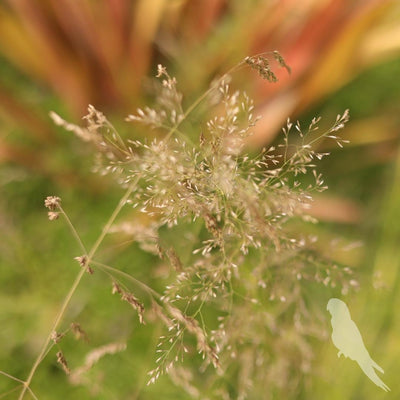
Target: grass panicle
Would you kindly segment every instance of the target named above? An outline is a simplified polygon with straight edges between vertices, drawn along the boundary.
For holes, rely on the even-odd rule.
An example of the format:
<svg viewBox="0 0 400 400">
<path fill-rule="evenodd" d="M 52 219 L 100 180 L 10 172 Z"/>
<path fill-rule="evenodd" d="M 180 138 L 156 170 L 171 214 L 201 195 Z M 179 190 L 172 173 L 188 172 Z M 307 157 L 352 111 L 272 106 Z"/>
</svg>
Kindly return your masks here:
<svg viewBox="0 0 400 400">
<path fill-rule="evenodd" d="M 327 189 L 316 163 L 328 154 L 316 150 L 317 141 L 332 140 L 342 147 L 345 142 L 338 134 L 350 117 L 346 109 L 324 133 L 319 131 L 320 118 L 313 118 L 306 130 L 297 122 L 287 121 L 280 144 L 263 149 L 256 155 L 245 154 L 246 142 L 258 120 L 254 103 L 246 93 L 231 89 L 229 73 L 213 82 L 209 90 L 190 106 L 186 108 L 176 80 L 159 64 L 157 74 L 160 83 L 154 106 L 141 108 L 127 117 L 127 121 L 142 124 L 157 131 L 155 135 L 142 140 L 121 137 L 102 112 L 89 105 L 84 127 L 69 123 L 55 113 L 50 113 L 53 121 L 92 146 L 96 155 L 95 170 L 102 175 L 111 175 L 125 192 L 92 248 L 87 251 L 72 223 L 62 208 L 60 198 L 51 195 L 45 202 L 51 220 L 64 215 L 82 252 L 76 259 L 81 267 L 41 351 L 24 385 L 19 400 L 23 399 L 41 362 L 53 346 L 58 346 L 65 333 L 57 333 L 64 320 L 65 311 L 84 273 L 103 272 L 110 280 L 113 292 L 134 309 L 141 324 L 156 320 L 163 324 L 164 331 L 158 340 L 155 365 L 149 372 L 148 384 L 155 383 L 162 374 L 166 374 L 194 398 L 214 397 L 230 398 L 228 381 L 236 382 L 234 390 L 239 400 L 258 392 L 268 399 L 268 393 L 292 393 L 312 368 L 313 353 L 308 337 L 324 337 L 324 328 L 319 322 L 318 309 L 310 304 L 310 295 L 315 284 L 327 288 L 341 287 L 344 292 L 355 286 L 351 271 L 320 254 L 314 237 L 302 233 L 298 226 L 314 220 L 308 214 L 313 194 Z M 119 232 L 123 240 L 137 242 L 142 250 L 158 256 L 158 261 L 150 269 L 164 268 L 168 270 L 168 282 L 160 292 L 130 274 L 96 260 L 96 252 L 107 234 Z M 57 362 L 75 384 L 90 384 L 85 374 L 102 356 L 125 350 L 124 345 L 115 343 L 90 352 L 81 368 L 70 368 L 61 349 L 56 354 Z M 283 58 L 275 53 L 248 57 L 235 68 L 249 66 L 271 83 L 277 80 L 271 61 L 290 72 Z M 191 116 L 201 101 L 208 106 L 206 119 L 201 121 L 196 141 L 185 131 L 190 129 Z M 79 324 L 70 327 L 77 338 L 88 338 Z M 122 207 L 130 207 L 132 211 L 116 222 Z"/>
</svg>

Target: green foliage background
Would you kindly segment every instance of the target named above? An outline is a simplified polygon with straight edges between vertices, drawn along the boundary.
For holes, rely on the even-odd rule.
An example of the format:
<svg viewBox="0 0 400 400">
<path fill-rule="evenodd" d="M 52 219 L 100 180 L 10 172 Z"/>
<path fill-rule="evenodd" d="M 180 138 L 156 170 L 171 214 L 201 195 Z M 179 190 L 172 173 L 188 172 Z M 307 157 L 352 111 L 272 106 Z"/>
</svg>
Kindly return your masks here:
<svg viewBox="0 0 400 400">
<path fill-rule="evenodd" d="M 44 197 L 55 194 L 62 197 L 63 205 L 87 244 L 93 243 L 104 222 L 119 200 L 120 190 L 110 182 L 90 173 L 91 153 L 77 139 L 59 130 L 55 130 L 52 139 L 32 140 L 25 126 L 0 109 L 0 134 L 7 144 L 16 144 L 25 152 L 15 159 L 5 156 L 9 148 L 1 140 L 0 191 L 0 370 L 24 380 L 79 267 L 73 259 L 80 252 L 62 221 L 48 222 L 43 204 Z M 326 120 L 349 107 L 352 119 L 343 136 L 352 142 L 343 150 L 328 149 L 333 153 L 322 164 L 329 195 L 350 200 L 356 205 L 359 217 L 343 224 L 322 219 L 314 229 L 328 249 L 332 240 L 339 239 L 342 243 L 363 242 L 362 246 L 345 253 L 334 255 L 354 268 L 361 285 L 359 290 L 346 298 L 353 317 L 361 331 L 372 356 L 386 371 L 383 379 L 393 391 L 389 394 L 395 398 L 400 394 L 400 389 L 396 387 L 400 350 L 399 288 L 400 282 L 400 154 L 399 150 L 400 56 L 397 52 L 360 72 L 340 88 L 302 111 L 296 118 L 306 122 L 319 114 Z M 129 338 L 126 351 L 102 358 L 89 374 L 96 381 L 102 382 L 102 391 L 93 396 L 87 388 L 69 384 L 52 351 L 39 368 L 32 387 L 39 399 L 61 398 L 98 399 L 190 399 L 187 394 L 163 377 L 154 385 L 146 386 L 146 372 L 154 366 L 154 348 L 161 326 L 158 321 L 140 327 L 137 317 L 130 307 L 111 294 L 111 288 L 106 278 L 97 273 L 92 277 L 86 276 L 74 298 L 65 319 L 79 322 L 88 334 L 91 343 L 76 342 L 71 336 L 64 339 L 60 345 L 71 366 L 81 364 L 86 352 L 111 340 L 118 342 Z M 314 368 L 299 391 L 298 399 L 380 399 L 387 395 L 372 384 L 351 360 L 337 359 L 331 340 L 327 337 L 312 339 L 312 345 L 316 353 Z M 4 57 L 0 57 L 0 80 L 10 93 L 46 122 L 48 110 L 68 113 L 68 107 L 49 87 L 19 71 Z M 105 259 L 113 257 L 113 266 L 120 266 L 151 286 L 160 284 L 159 278 L 148 273 L 148 266 L 155 260 L 134 245 L 117 247 L 115 238 L 110 237 L 101 255 Z M 0 375 L 0 394 L 16 388 L 18 383 Z M 322 309 L 326 308 L 327 294 L 316 290 L 313 300 Z M 121 123 L 121 117 L 116 111 L 111 119 L 126 135 L 130 128 Z M 17 398 L 14 392 L 3 398 Z M 374 288 L 380 279 L 383 287 Z M 328 315 L 326 321 L 328 332 L 330 328 Z"/>
</svg>

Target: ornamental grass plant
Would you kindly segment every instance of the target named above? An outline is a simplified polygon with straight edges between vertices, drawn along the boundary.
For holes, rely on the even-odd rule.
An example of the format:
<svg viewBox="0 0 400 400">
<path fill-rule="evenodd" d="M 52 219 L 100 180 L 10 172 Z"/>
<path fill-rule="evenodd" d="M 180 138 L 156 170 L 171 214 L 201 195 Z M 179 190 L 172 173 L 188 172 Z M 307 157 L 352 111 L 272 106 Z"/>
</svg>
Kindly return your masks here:
<svg viewBox="0 0 400 400">
<path fill-rule="evenodd" d="M 141 140 L 120 135 L 103 113 L 89 104 L 83 127 L 66 121 L 53 111 L 51 117 L 55 124 L 76 135 L 93 153 L 93 172 L 115 182 L 113 188 L 121 196 L 90 247 L 80 235 L 80 221 L 73 221 L 60 194 L 48 196 L 45 200 L 49 220 L 54 224 L 65 224 L 75 241 L 78 254 L 71 254 L 71 263 L 75 262 L 76 276 L 66 294 L 43 343 L 26 376 L 14 376 L 5 370 L 0 373 L 17 383 L 18 399 L 37 398 L 35 380 L 45 360 L 52 359 L 71 386 L 83 388 L 98 398 L 117 398 L 106 386 L 101 374 L 91 374 L 106 356 L 109 360 L 129 350 L 130 339 L 146 329 L 156 341 L 147 343 L 147 362 L 135 367 L 148 376 L 124 392 L 125 398 L 150 398 L 146 386 L 156 386 L 161 378 L 167 378 L 178 387 L 183 398 L 219 399 L 274 398 L 298 398 L 315 373 L 313 343 L 327 338 L 326 319 L 320 304 L 313 299 L 314 291 L 325 291 L 328 299 L 333 293 L 344 294 L 358 285 L 350 269 L 321 250 L 316 236 L 309 234 L 308 226 L 318 222 L 308 213 L 315 194 L 328 189 L 317 164 L 330 153 L 319 151 L 316 146 L 321 140 L 332 140 L 341 148 L 345 142 L 338 134 L 349 119 L 348 109 L 336 117 L 330 128 L 320 131 L 320 117 L 314 117 L 305 128 L 297 121 L 288 120 L 277 143 L 251 155 L 246 152 L 246 143 L 258 121 L 253 102 L 246 93 L 233 87 L 232 77 L 239 68 L 251 68 L 270 84 L 277 80 L 275 69 L 290 69 L 277 51 L 246 58 L 227 73 L 212 82 L 208 90 L 191 105 L 187 105 L 178 83 L 163 66 L 158 65 L 155 101 L 125 118 L 127 122 L 141 125 L 151 133 Z M 136 315 L 133 332 L 120 336 L 107 320 L 98 322 L 108 333 L 108 341 L 94 347 L 79 311 L 69 309 L 85 308 L 85 302 L 74 301 L 80 288 L 87 293 L 94 284 L 109 288 L 102 301 L 111 304 L 113 295 L 121 301 L 121 318 L 126 315 L 126 304 Z M 64 349 L 73 338 L 89 346 L 84 357 Z M 117 249 L 122 248 L 126 265 L 122 265 Z M 118 321 L 119 309 L 116 305 L 112 316 Z M 130 374 L 128 361 L 123 369 Z M 50 395 L 51 378 L 47 377 Z M 146 265 L 138 265 L 145 257 Z"/>
</svg>

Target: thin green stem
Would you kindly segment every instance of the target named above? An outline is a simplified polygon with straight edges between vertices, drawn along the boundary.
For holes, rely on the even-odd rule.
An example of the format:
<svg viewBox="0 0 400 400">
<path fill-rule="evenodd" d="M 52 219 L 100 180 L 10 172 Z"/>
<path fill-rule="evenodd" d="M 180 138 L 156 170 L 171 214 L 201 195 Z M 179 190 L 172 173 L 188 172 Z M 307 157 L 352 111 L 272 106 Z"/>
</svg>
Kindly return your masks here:
<svg viewBox="0 0 400 400">
<path fill-rule="evenodd" d="M 120 275 L 140 286 L 146 291 L 150 294 L 154 296 L 158 299 L 160 299 L 161 295 L 150 287 L 141 281 L 137 279 L 125 272 L 118 269 L 105 264 L 94 261 L 92 261 L 92 265 L 94 265 L 98 267 L 107 271 L 111 271 Z M 107 273 L 112 276 L 112 274 L 108 272 Z"/>
<path fill-rule="evenodd" d="M 165 141 L 169 139 L 173 133 L 177 131 L 177 129 L 181 124 L 196 107 L 214 90 L 217 88 L 219 83 L 221 82 L 228 76 L 237 69 L 239 69 L 244 63 L 244 61 L 241 61 L 241 62 L 230 69 L 230 70 L 217 80 L 215 84 L 214 84 L 205 92 L 192 103 L 187 109 L 180 121 L 175 124 L 175 126 L 170 129 L 165 138 Z"/>
<path fill-rule="evenodd" d="M 15 381 L 21 383 L 19 384 L 25 385 L 25 383 L 24 381 L 9 374 L 5 372 L 0 370 L 0 374 L 5 376 Z M 21 385 L 18 385 L 18 386 L 13 389 L 12 389 L 9 391 L 1 394 L 0 397 L 0 398 L 5 397 L 9 394 L 19 389 Z M 38 400 L 37 397 L 29 387 L 28 386 L 27 390 L 31 393 L 32 397 L 36 400 Z"/>
<path fill-rule="evenodd" d="M 16 391 L 20 388 L 20 385 L 17 386 L 12 389 L 8 390 L 8 391 L 3 393 L 0 395 L 0 399 L 3 398 L 7 397 L 10 394 Z"/>
<path fill-rule="evenodd" d="M 19 397 L 18 400 L 22 400 L 27 390 L 29 390 L 32 394 L 30 387 L 31 382 L 36 371 L 46 353 L 52 337 L 52 333 L 56 331 L 75 292 L 80 282 L 86 271 L 86 268 L 80 270 L 65 298 L 54 322 L 37 358 L 36 359 L 26 380 L 23 384 L 24 385 Z M 107 234 L 119 213 L 137 184 L 140 177 L 138 176 L 129 186 L 126 192 L 119 202 L 102 231 L 100 235 L 91 249 L 88 255 L 87 265 L 89 265 L 92 258 Z M 85 247 L 77 234 L 73 234 L 81 244 L 83 251 Z M 77 232 L 68 218 L 66 220 L 74 232 Z M 62 209 L 61 212 L 65 215 Z"/>
<path fill-rule="evenodd" d="M 65 219 L 72 233 L 79 245 L 81 249 L 84 254 L 87 254 L 87 251 L 78 233 L 75 228 L 70 219 L 61 206 L 58 206 L 60 212 L 61 212 Z"/>
<path fill-rule="evenodd" d="M 135 180 L 131 182 L 125 194 L 122 198 L 104 227 L 100 235 L 91 249 L 88 255 L 88 264 L 89 264 L 95 253 L 109 231 L 117 216 L 125 204 L 140 179 L 140 174 L 135 179 Z"/>
<path fill-rule="evenodd" d="M 49 344 L 51 342 L 52 334 L 57 328 L 73 295 L 81 280 L 86 271 L 85 269 L 81 269 L 74 281 L 64 300 L 60 310 L 44 343 L 40 352 L 33 365 L 19 397 L 18 400 L 22 400 L 26 391 L 29 387 L 31 383 L 32 379 L 46 352 Z"/>
<path fill-rule="evenodd" d="M 175 132 L 180 125 L 195 108 L 214 90 L 215 90 L 222 81 L 228 76 L 237 70 L 241 67 L 246 64 L 246 60 L 242 60 L 223 75 L 219 78 L 217 80 L 213 85 L 188 107 L 181 120 L 167 133 L 166 138 L 167 140 Z M 263 52 L 252 57 L 260 56 L 268 54 L 272 54 L 272 52 Z"/>
<path fill-rule="evenodd" d="M 20 383 L 24 383 L 24 381 L 9 374 L 1 370 L 0 369 L 0 374 L 5 376 L 11 379 Z"/>
</svg>

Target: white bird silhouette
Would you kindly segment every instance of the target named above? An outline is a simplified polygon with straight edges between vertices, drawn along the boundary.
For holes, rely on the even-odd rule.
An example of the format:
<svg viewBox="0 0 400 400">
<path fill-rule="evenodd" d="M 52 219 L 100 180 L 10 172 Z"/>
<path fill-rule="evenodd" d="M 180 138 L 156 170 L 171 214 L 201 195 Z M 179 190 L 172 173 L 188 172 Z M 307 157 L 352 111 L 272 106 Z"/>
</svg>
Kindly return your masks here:
<svg viewBox="0 0 400 400">
<path fill-rule="evenodd" d="M 376 373 L 375 368 L 382 373 L 384 373 L 384 371 L 370 356 L 365 346 L 359 330 L 352 319 L 347 305 L 342 301 L 336 298 L 331 298 L 328 302 L 327 309 L 332 316 L 331 320 L 332 328 L 332 340 L 335 347 L 339 350 L 338 357 L 342 355 L 356 361 L 362 370 L 369 378 L 374 383 L 385 391 L 390 391 L 389 387 L 382 381 Z"/>
</svg>

